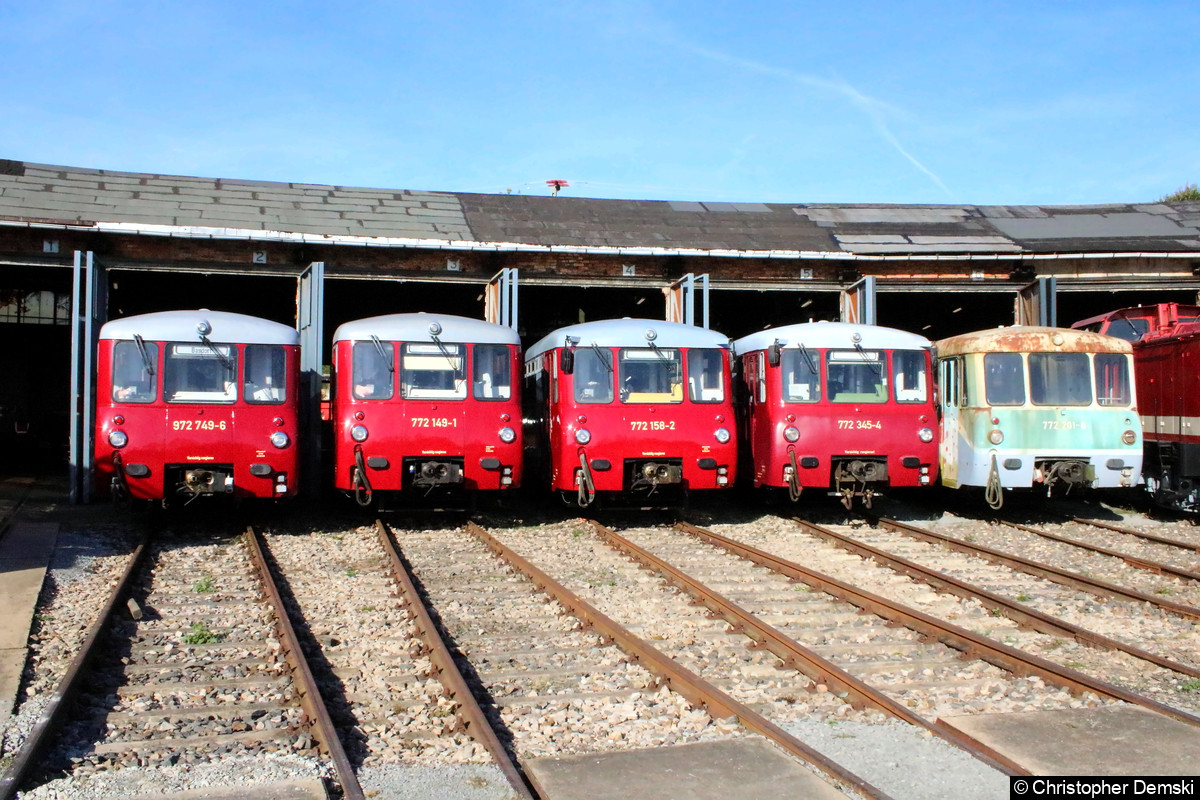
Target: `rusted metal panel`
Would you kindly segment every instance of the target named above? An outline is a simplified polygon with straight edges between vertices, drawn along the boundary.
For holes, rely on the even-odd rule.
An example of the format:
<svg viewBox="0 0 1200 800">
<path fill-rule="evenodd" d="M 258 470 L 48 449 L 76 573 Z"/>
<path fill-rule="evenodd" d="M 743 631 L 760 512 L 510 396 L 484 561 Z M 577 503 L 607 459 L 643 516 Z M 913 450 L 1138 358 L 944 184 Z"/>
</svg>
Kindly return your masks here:
<svg viewBox="0 0 1200 800">
<path fill-rule="evenodd" d="M 1090 332 L 1067 329 L 1031 326 L 1013 326 L 964 334 L 940 340 L 935 345 L 939 358 L 970 353 L 1005 352 L 1091 352 L 1132 353 L 1131 344 L 1123 340 Z"/>
</svg>

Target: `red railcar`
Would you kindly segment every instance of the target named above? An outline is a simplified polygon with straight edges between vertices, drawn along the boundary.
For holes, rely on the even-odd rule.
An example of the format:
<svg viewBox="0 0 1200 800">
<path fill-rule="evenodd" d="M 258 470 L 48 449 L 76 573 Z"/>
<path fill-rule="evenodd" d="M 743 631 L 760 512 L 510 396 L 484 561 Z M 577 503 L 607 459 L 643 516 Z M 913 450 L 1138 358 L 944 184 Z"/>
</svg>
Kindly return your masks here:
<svg viewBox="0 0 1200 800">
<path fill-rule="evenodd" d="M 202 309 L 153 313 L 119 319 L 102 326 L 99 337 L 94 465 L 99 490 L 110 492 L 114 498 L 189 502 L 201 496 L 225 495 L 278 499 L 298 494 L 298 333 L 288 326 L 250 316 Z"/>
<path fill-rule="evenodd" d="M 525 365 L 526 436 L 530 467 L 552 488 L 586 508 L 602 493 L 643 505 L 670 506 L 685 502 L 690 491 L 730 489 L 736 479 L 737 447 L 731 379 L 731 354 L 729 338 L 710 330 L 676 323 L 638 319 L 625 319 L 576 324 L 554 331 L 527 350 Z"/>
<path fill-rule="evenodd" d="M 454 495 L 467 500 L 477 491 L 506 491 L 520 486 L 523 462 L 520 401 L 515 379 L 520 362 L 520 339 L 512 329 L 486 322 L 449 315 L 416 313 L 379 316 L 345 323 L 334 332 L 333 343 L 333 403 L 335 487 L 353 494 L 360 505 L 370 505 L 375 492 L 401 492 L 411 496 Z"/>
<path fill-rule="evenodd" d="M 791 325 L 758 332 L 737 340 L 733 346 L 741 362 L 743 426 L 755 487 L 787 488 L 795 501 L 806 487 L 839 495 L 848 509 L 856 496 L 869 507 L 874 494 L 887 487 L 915 487 L 936 484 L 938 467 L 937 427 L 931 366 L 931 343 L 923 337 L 890 328 L 844 323 L 818 322 Z"/>
</svg>

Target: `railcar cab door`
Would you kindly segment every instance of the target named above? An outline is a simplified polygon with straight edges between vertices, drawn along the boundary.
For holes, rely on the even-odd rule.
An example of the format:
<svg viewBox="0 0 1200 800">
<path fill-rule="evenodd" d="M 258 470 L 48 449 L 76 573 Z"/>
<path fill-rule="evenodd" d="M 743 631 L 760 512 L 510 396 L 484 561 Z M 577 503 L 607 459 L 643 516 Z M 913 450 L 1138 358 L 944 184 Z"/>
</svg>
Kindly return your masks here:
<svg viewBox="0 0 1200 800">
<path fill-rule="evenodd" d="M 939 457 L 939 468 L 943 484 L 949 487 L 959 486 L 960 436 L 960 407 L 966 400 L 964 369 L 964 360 L 960 357 L 938 359 L 938 395 L 940 424 Z"/>
<path fill-rule="evenodd" d="M 405 448 L 404 477 L 407 486 L 426 487 L 441 484 L 460 484 L 463 480 L 463 462 L 467 423 L 466 401 L 470 391 L 467 376 L 467 345 L 463 343 L 427 342 L 405 342 L 399 344 L 397 390 L 402 400 L 396 424 L 399 436 L 411 444 Z"/>
</svg>

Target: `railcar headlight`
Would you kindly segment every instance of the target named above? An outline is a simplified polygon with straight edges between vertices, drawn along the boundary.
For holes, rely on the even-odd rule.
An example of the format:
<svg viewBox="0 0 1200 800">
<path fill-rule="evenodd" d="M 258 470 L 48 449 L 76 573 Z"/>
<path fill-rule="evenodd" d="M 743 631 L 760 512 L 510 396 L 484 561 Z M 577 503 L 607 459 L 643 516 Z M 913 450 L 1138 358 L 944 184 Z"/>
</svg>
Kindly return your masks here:
<svg viewBox="0 0 1200 800">
<path fill-rule="evenodd" d="M 109 434 L 108 439 L 110 445 L 115 448 L 122 448 L 128 443 L 128 436 L 124 431 L 114 430 Z"/>
<path fill-rule="evenodd" d="M 510 427 L 504 427 L 499 430 L 498 435 L 502 442 L 507 443 L 511 443 L 515 441 L 516 435 L 514 430 Z"/>
<path fill-rule="evenodd" d="M 789 426 L 784 429 L 783 435 L 786 441 L 794 443 L 800 438 L 800 433 L 797 427 Z"/>
<path fill-rule="evenodd" d="M 925 443 L 929 443 L 933 441 L 934 435 L 932 429 L 928 428 L 921 428 L 918 433 L 919 440 Z"/>
<path fill-rule="evenodd" d="M 1130 445 L 1134 444 L 1137 440 L 1137 435 L 1135 431 L 1131 430 L 1126 430 L 1122 435 L 1122 440 L 1125 444 Z"/>
<path fill-rule="evenodd" d="M 357 442 L 364 442 L 368 437 L 368 429 L 362 425 L 356 425 L 351 428 L 350 434 L 352 439 Z"/>
<path fill-rule="evenodd" d="M 287 447 L 290 441 L 286 433 L 282 431 L 277 431 L 271 434 L 270 439 L 271 444 L 277 448 L 281 449 Z"/>
<path fill-rule="evenodd" d="M 998 429 L 992 429 L 988 435 L 988 439 L 992 444 L 997 445 L 1001 444 L 1004 440 L 1004 434 Z"/>
<path fill-rule="evenodd" d="M 590 432 L 586 429 L 581 428 L 575 431 L 575 439 L 578 444 L 585 445 L 589 443 L 591 438 Z"/>
<path fill-rule="evenodd" d="M 728 443 L 731 439 L 731 435 L 728 429 L 722 427 L 717 429 L 714 433 L 715 438 L 719 443 L 724 444 Z"/>
</svg>

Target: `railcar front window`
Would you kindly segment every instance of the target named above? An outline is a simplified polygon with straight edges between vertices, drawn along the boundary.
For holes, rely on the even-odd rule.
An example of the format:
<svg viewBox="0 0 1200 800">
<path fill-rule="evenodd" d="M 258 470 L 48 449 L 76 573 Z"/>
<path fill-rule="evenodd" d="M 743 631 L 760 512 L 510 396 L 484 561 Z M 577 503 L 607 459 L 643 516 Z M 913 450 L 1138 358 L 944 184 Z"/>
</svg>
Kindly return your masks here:
<svg viewBox="0 0 1200 800">
<path fill-rule="evenodd" d="M 648 348 L 625 348 L 620 351 L 618 382 L 622 401 L 627 404 L 670 403 L 683 402 L 681 352 L 676 349 Z"/>
<path fill-rule="evenodd" d="M 886 363 L 880 351 L 854 350 L 829 351 L 827 355 L 827 390 L 830 403 L 886 403 L 888 398 Z"/>
<path fill-rule="evenodd" d="M 1022 355 L 1018 353 L 986 353 L 984 357 L 985 383 L 985 393 L 988 405 L 995 406 L 1006 406 L 1023 405 L 1025 401 L 1025 380 Z"/>
<path fill-rule="evenodd" d="M 508 346 L 492 344 L 476 344 L 473 348 L 473 388 L 475 400 L 498 400 L 509 399 L 512 393 L 511 352 Z"/>
<path fill-rule="evenodd" d="M 1129 365 L 1129 357 L 1123 354 L 1109 353 L 1098 353 L 1094 358 L 1095 381 L 1098 403 L 1102 406 L 1128 406 L 1131 402 L 1131 389 Z"/>
<path fill-rule="evenodd" d="M 392 398 L 394 391 L 394 347 L 392 343 L 374 340 L 355 342 L 352 351 L 352 368 L 353 396 L 357 399 L 385 400 Z"/>
<path fill-rule="evenodd" d="M 1108 329 L 1104 334 L 1132 342 L 1139 341 L 1150 329 L 1150 320 L 1146 318 L 1115 317 L 1110 320 Z"/>
<path fill-rule="evenodd" d="M 168 344 L 164 369 L 164 393 L 168 402 L 207 403 L 234 403 L 238 397 L 237 374 L 237 351 L 235 346 L 230 344 Z"/>
<path fill-rule="evenodd" d="M 590 404 L 610 403 L 613 399 L 613 384 L 612 351 L 596 347 L 586 348 L 580 347 L 574 350 L 574 360 L 573 373 L 575 397 L 576 402 Z"/>
<path fill-rule="evenodd" d="M 275 345 L 247 345 L 245 349 L 245 380 L 243 393 L 247 403 L 280 404 L 286 402 L 286 353 L 283 346 Z"/>
<path fill-rule="evenodd" d="M 1033 404 L 1047 406 L 1089 406 L 1092 401 L 1091 370 L 1087 353 L 1030 353 L 1029 358 L 1030 396 Z"/>
<path fill-rule="evenodd" d="M 820 400 L 821 385 L 820 366 L 821 353 L 808 349 L 795 349 L 781 352 L 781 374 L 784 400 L 788 402 L 801 403 L 816 402 Z"/>
<path fill-rule="evenodd" d="M 112 397 L 113 401 L 121 403 L 150 403 L 156 399 L 158 364 L 158 344 L 133 341 L 119 341 L 115 343 L 113 352 Z"/>
<path fill-rule="evenodd" d="M 465 345 L 438 343 L 408 343 L 403 345 L 401 356 L 401 391 L 403 397 L 411 399 L 463 400 L 467 395 L 465 359 Z"/>
<path fill-rule="evenodd" d="M 928 401 L 928 381 L 926 353 L 920 350 L 914 351 L 899 350 L 892 353 L 892 365 L 895 389 L 895 400 L 900 403 L 923 403 Z"/>
<path fill-rule="evenodd" d="M 723 402 L 725 398 L 725 380 L 724 359 L 721 349 L 690 349 L 687 356 L 689 400 L 696 403 L 716 403 Z"/>
</svg>

